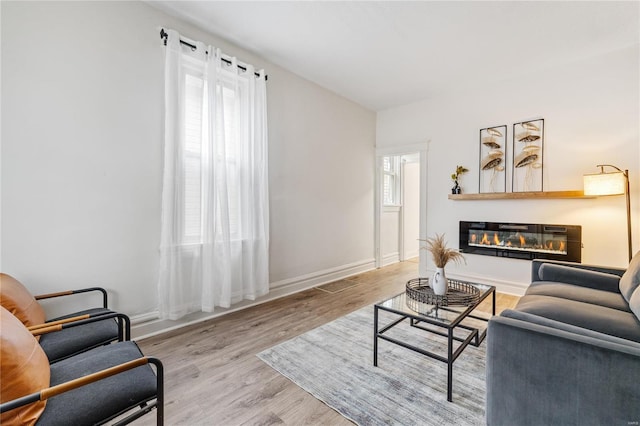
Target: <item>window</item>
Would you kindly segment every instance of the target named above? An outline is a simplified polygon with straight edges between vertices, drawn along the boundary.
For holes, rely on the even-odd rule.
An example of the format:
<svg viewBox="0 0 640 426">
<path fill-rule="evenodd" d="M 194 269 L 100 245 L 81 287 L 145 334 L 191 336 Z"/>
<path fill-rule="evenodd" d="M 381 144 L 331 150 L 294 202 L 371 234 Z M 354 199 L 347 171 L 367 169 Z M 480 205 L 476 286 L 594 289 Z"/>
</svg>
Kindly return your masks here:
<svg viewBox="0 0 640 426">
<path fill-rule="evenodd" d="M 398 205 L 401 203 L 400 196 L 400 156 L 385 156 L 383 159 L 383 205 Z"/>
<path fill-rule="evenodd" d="M 202 232 L 202 216 L 201 211 L 202 199 L 202 124 L 204 113 L 204 105 L 201 94 L 203 90 L 204 81 L 200 78 L 190 74 L 185 74 L 185 100 L 184 121 L 185 125 L 184 146 L 183 187 L 185 200 L 183 206 L 183 243 L 200 243 Z"/>
<path fill-rule="evenodd" d="M 234 85 L 224 80 L 217 88 L 223 107 L 224 114 L 223 125 L 224 143 L 217 144 L 213 156 L 209 156 L 203 143 L 209 136 L 209 105 L 203 93 L 207 93 L 207 83 L 195 73 L 185 73 L 184 139 L 183 188 L 184 193 L 183 214 L 183 244 L 198 244 L 202 242 L 204 225 L 203 210 L 203 203 L 205 199 L 206 184 L 204 180 L 210 172 L 220 168 L 225 168 L 224 177 L 227 181 L 226 188 L 227 196 L 222 198 L 217 190 L 215 202 L 215 227 L 222 230 L 223 222 L 228 221 L 231 239 L 242 239 L 240 213 L 241 215 L 239 189 L 241 169 L 239 139 L 243 136 L 240 132 L 241 127 L 239 109 L 243 101 L 244 84 Z M 228 217 L 221 212 L 228 212 Z"/>
</svg>

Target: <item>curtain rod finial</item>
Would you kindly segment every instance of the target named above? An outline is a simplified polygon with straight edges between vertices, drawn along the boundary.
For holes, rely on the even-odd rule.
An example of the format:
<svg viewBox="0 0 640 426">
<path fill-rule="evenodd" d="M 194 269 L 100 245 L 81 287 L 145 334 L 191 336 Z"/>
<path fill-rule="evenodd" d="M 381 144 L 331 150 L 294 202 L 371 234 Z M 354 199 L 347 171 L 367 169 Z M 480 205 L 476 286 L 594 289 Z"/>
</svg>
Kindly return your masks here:
<svg viewBox="0 0 640 426">
<path fill-rule="evenodd" d="M 160 36 L 164 41 L 164 45 L 166 46 L 167 44 L 168 34 L 169 33 L 165 32 L 164 28 L 161 28 L 160 32 Z"/>
</svg>

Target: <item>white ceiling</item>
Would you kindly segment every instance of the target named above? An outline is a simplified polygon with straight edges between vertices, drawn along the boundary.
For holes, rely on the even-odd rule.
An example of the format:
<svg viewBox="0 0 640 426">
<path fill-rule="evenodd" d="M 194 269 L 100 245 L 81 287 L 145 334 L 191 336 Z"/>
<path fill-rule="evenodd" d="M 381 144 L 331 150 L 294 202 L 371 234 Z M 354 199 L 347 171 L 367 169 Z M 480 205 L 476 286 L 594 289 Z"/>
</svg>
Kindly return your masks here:
<svg viewBox="0 0 640 426">
<path fill-rule="evenodd" d="M 384 1 L 375 2 L 323 1 L 278 2 L 272 1 L 247 2 L 243 1 L 151 1 L 153 6 L 179 17 L 372 110 L 381 110 L 427 98 L 443 92 L 492 83 L 548 67 L 640 43 L 640 1 L 621 2 L 528 2 L 430 1 L 418 2 Z"/>
</svg>

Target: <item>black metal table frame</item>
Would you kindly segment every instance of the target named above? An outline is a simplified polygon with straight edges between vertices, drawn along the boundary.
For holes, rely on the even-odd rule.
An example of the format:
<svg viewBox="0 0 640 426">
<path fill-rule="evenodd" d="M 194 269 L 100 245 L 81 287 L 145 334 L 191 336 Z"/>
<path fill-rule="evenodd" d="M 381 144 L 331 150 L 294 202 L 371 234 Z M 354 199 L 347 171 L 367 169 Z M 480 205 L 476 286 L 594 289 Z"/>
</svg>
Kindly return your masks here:
<svg viewBox="0 0 640 426">
<path fill-rule="evenodd" d="M 477 348 L 486 337 L 486 328 L 480 333 L 478 329 L 461 324 L 464 319 L 471 318 L 488 322 L 488 319 L 470 314 L 491 294 L 492 296 L 492 314 L 495 315 L 496 305 L 495 286 L 491 286 L 480 298 L 477 303 L 470 306 L 459 314 L 455 321 L 449 324 L 445 324 L 429 318 L 416 312 L 415 315 L 382 306 L 383 302 L 374 305 L 374 344 L 373 365 L 378 367 L 378 339 L 382 339 L 448 364 L 447 391 L 447 400 L 452 403 L 452 387 L 453 363 L 470 343 Z M 409 317 L 411 326 L 426 331 L 443 336 L 448 337 L 448 349 L 446 357 L 417 347 L 402 341 L 383 335 L 387 331 L 403 321 Z M 400 318 L 379 329 L 378 322 L 378 310 L 386 311 L 401 316 Z M 471 331 L 466 338 L 456 337 L 453 333 L 455 328 L 461 328 Z M 448 329 L 446 333 L 421 326 L 421 322 Z M 462 342 L 454 351 L 453 340 Z M 459 312 L 441 305 L 438 309 Z"/>
</svg>

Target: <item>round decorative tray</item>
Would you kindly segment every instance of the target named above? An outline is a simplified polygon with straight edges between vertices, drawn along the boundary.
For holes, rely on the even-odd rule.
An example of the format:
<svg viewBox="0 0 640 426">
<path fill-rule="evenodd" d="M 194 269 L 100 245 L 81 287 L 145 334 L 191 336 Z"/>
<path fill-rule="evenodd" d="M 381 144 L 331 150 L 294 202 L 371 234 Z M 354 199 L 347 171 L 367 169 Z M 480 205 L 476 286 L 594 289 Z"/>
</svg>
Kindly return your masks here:
<svg viewBox="0 0 640 426">
<path fill-rule="evenodd" d="M 433 290 L 429 285 L 429 278 L 416 278 L 408 281 L 406 285 L 406 293 L 407 297 L 421 303 L 430 304 L 440 306 L 468 306 L 477 303 L 480 297 L 480 290 L 476 287 L 466 282 L 448 279 L 448 286 L 447 293 L 443 296 L 435 295 Z"/>
</svg>

